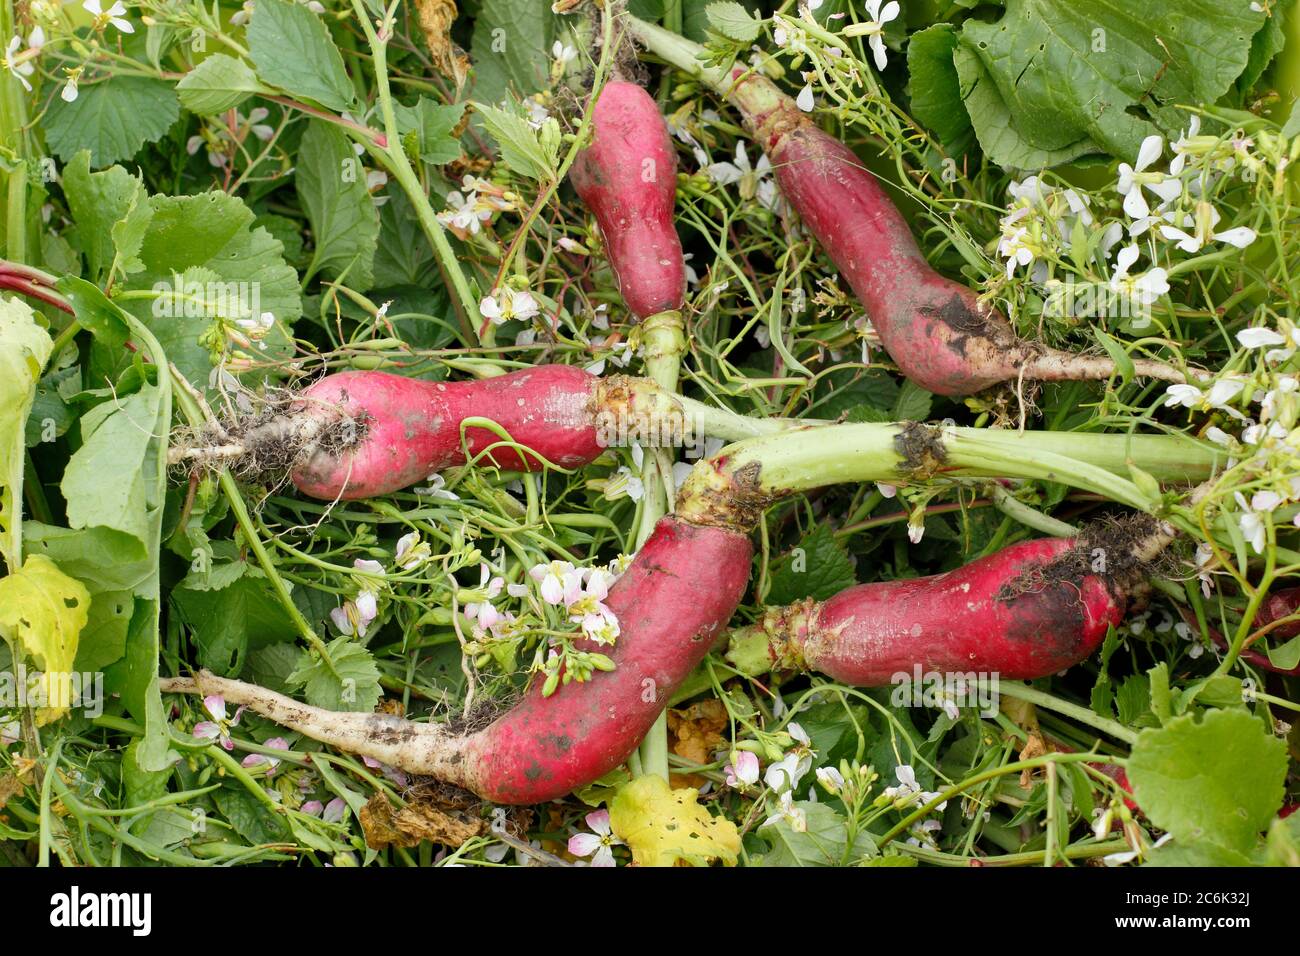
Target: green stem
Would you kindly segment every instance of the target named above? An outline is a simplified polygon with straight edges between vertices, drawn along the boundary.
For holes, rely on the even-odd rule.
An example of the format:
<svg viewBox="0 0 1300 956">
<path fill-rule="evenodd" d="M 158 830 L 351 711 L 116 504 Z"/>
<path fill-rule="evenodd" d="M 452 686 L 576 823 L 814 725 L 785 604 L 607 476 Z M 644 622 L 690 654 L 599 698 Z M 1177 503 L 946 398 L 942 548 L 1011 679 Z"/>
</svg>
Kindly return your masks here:
<svg viewBox="0 0 1300 956">
<path fill-rule="evenodd" d="M 410 201 L 423 230 L 432 245 L 441 270 L 452 286 L 457 309 L 468 336 L 468 345 L 477 342 L 477 331 L 480 320 L 478 301 L 471 289 L 454 251 L 428 200 L 427 194 L 414 171 L 404 151 L 393 105 L 386 63 L 387 39 L 381 41 L 361 0 L 352 0 L 352 7 L 371 47 L 376 81 L 376 91 L 382 114 L 387 145 L 380 149 L 367 138 L 367 142 L 388 161 L 389 168 Z"/>
<path fill-rule="evenodd" d="M 1100 716 L 1090 709 L 1061 699 L 1019 682 L 1006 682 L 1000 681 L 998 687 L 998 695 L 1019 699 L 1070 718 L 1132 745 L 1136 742 L 1138 734 L 1116 721 Z"/>
</svg>

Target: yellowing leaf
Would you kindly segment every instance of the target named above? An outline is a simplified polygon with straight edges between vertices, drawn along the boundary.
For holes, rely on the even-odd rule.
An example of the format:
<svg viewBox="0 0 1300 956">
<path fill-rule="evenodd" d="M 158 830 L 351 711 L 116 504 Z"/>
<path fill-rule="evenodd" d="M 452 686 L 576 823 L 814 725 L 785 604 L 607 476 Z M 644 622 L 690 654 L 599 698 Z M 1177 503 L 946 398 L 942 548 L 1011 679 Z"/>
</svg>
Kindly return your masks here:
<svg viewBox="0 0 1300 956">
<path fill-rule="evenodd" d="M 91 598 L 84 585 L 63 573 L 53 562 L 41 555 L 32 555 L 18 572 L 0 580 L 0 636 L 11 642 L 19 642 L 34 659 L 43 672 L 37 691 L 50 706 L 38 709 L 37 722 L 43 724 L 62 716 L 69 709 L 68 689 L 80 633 L 86 624 Z"/>
<path fill-rule="evenodd" d="M 16 566 L 20 548 L 22 470 L 24 459 L 24 426 L 33 401 L 35 387 L 53 344 L 47 332 L 36 323 L 33 311 L 26 303 L 16 299 L 0 299 L 0 555 L 11 569 Z"/>
<path fill-rule="evenodd" d="M 681 861 L 693 866 L 704 866 L 719 858 L 727 865 L 735 865 L 741 845 L 739 833 L 731 821 L 713 816 L 697 803 L 698 791 L 690 788 L 672 790 L 663 779 L 655 775 L 645 775 L 623 786 L 610 803 L 610 820 L 612 831 L 630 847 L 636 864 L 642 866 L 671 866 Z"/>
</svg>

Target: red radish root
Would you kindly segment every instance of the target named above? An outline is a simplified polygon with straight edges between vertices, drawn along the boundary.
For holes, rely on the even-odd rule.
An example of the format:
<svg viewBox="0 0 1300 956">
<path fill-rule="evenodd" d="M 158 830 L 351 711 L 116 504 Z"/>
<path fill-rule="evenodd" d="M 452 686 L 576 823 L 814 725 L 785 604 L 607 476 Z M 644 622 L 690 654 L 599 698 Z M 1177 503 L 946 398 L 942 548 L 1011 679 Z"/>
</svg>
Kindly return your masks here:
<svg viewBox="0 0 1300 956">
<path fill-rule="evenodd" d="M 265 416 L 237 428 L 217 424 L 173 442 L 171 463 L 191 467 L 231 465 L 242 478 L 289 472 L 300 492 L 324 500 L 365 498 L 393 492 L 423 480 L 436 471 L 466 463 L 468 457 L 508 470 L 539 470 L 545 462 L 567 468 L 588 464 L 618 438 L 620 429 L 638 428 L 641 444 L 655 444 L 655 434 L 681 435 L 687 427 L 681 406 L 646 381 L 620 376 L 600 379 L 576 367 L 545 365 L 484 380 L 461 382 L 429 382 L 378 371 L 347 371 L 324 377 Z M 496 422 L 524 452 L 508 445 L 493 430 L 462 425 L 476 416 Z"/>
<path fill-rule="evenodd" d="M 758 624 L 734 632 L 727 658 L 744 671 L 755 674 L 773 670 L 814 670 L 847 684 L 875 687 L 890 684 L 898 673 L 911 674 L 918 664 L 924 671 L 951 673 L 996 673 L 1007 679 L 1030 679 L 1053 674 L 1086 658 L 1098 647 L 1109 627 L 1122 619 L 1132 598 L 1142 593 L 1146 567 L 1171 539 L 1171 533 L 1142 518 L 1133 529 L 1118 528 L 1074 539 L 1044 539 L 1020 543 L 942 575 L 859 585 L 822 602 L 807 601 L 768 610 Z M 1106 571 L 1093 571 L 1103 559 Z"/>
<path fill-rule="evenodd" d="M 549 697 L 542 697 L 541 682 L 534 681 L 521 701 L 486 728 L 462 737 L 439 725 L 413 722 L 386 715 L 331 712 L 308 706 L 257 686 L 207 674 L 163 681 L 163 691 L 216 694 L 311 738 L 415 774 L 428 775 L 463 788 L 497 804 L 529 804 L 559 798 L 615 769 L 629 757 L 676 689 L 703 657 L 743 596 L 750 569 L 751 547 L 748 536 L 719 528 L 699 527 L 671 516 L 662 519 L 605 601 L 620 621 L 621 634 L 613 648 L 598 648 L 615 662 L 615 671 L 594 673 L 588 682 L 562 685 Z"/>
<path fill-rule="evenodd" d="M 1008 380 L 1073 380 L 1107 378 L 1117 371 L 1110 358 L 1074 355 L 1020 339 L 1002 314 L 980 303 L 972 290 L 935 272 L 921 253 L 907 223 L 877 181 L 847 146 L 822 130 L 767 78 L 737 67 L 728 76 L 701 66 L 697 59 L 700 47 L 652 25 L 629 17 L 632 32 L 645 47 L 715 86 L 740 113 L 751 135 L 769 157 L 783 193 L 861 301 L 886 351 L 906 377 L 937 395 L 967 396 Z M 1185 381 L 1182 372 L 1161 362 L 1134 360 L 1136 373 L 1175 382 Z"/>
<path fill-rule="evenodd" d="M 620 291 L 629 309 L 641 319 L 682 307 L 685 290 L 685 269 L 681 244 L 673 222 L 676 182 L 676 154 L 657 104 L 640 85 L 616 79 L 606 84 L 599 94 L 592 113 L 592 141 L 577 157 L 568 174 L 580 198 L 595 214 Z"/>
</svg>

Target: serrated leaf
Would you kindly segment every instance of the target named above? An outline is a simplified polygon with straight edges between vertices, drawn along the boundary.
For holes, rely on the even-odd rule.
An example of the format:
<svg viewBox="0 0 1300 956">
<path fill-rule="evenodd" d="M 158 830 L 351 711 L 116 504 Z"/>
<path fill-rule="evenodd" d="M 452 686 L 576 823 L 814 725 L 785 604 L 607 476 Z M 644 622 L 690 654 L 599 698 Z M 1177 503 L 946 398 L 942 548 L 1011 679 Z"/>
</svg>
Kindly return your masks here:
<svg viewBox="0 0 1300 956">
<path fill-rule="evenodd" d="M 188 586 L 189 577 L 172 591 L 171 599 L 181 618 L 189 627 L 198 646 L 202 666 L 224 676 L 236 676 L 242 668 L 248 651 L 271 642 L 288 640 L 292 634 L 292 622 L 264 577 L 242 575 L 218 588 L 206 587 L 203 580 L 194 581 L 197 587 Z M 219 567 L 247 568 L 243 562 L 233 562 Z"/>
<path fill-rule="evenodd" d="M 1287 766 L 1286 743 L 1266 733 L 1261 721 L 1244 710 L 1207 710 L 1198 721 L 1193 713 L 1172 719 L 1162 727 L 1143 731 L 1135 743 L 1126 769 L 1136 800 L 1151 821 L 1185 845 L 1204 842 L 1244 853 L 1250 851 L 1281 805 Z"/>
<path fill-rule="evenodd" d="M 844 549 L 835 538 L 828 524 L 822 523 L 813 527 L 800 542 L 799 546 L 773 563 L 770 576 L 770 586 L 767 598 L 768 603 L 782 605 L 808 597 L 823 600 L 856 583 L 853 565 Z"/>
<path fill-rule="evenodd" d="M 47 331 L 36 323 L 34 311 L 24 301 L 0 297 L 0 555 L 10 569 L 16 567 L 20 561 L 22 520 L 21 516 L 26 422 L 34 400 L 36 386 L 54 345 Z"/>
<path fill-rule="evenodd" d="M 261 89 L 255 72 L 243 61 L 221 53 L 209 55 L 177 83 L 177 91 L 182 107 L 201 116 L 212 116 L 236 107 Z"/>
<path fill-rule="evenodd" d="M 704 10 L 711 28 L 726 37 L 744 43 L 750 43 L 757 39 L 760 31 L 760 24 L 742 5 L 731 0 L 724 0 L 724 2 L 709 3 Z"/>
<path fill-rule="evenodd" d="M 514 173 L 540 181 L 548 178 L 554 173 L 555 157 L 549 156 L 540 142 L 536 133 L 522 117 L 516 113 L 491 106 L 479 106 L 478 111 L 488 132 L 500 147 L 502 160 Z"/>
<path fill-rule="evenodd" d="M 325 647 L 334 666 L 333 670 L 316 654 L 304 650 L 294 671 L 286 680 L 291 686 L 303 688 L 307 701 L 314 706 L 341 711 L 371 711 L 380 699 L 379 671 L 370 652 L 364 647 L 346 637 L 339 637 Z"/>
<path fill-rule="evenodd" d="M 68 687 L 62 680 L 72 673 L 80 634 L 86 623 L 91 597 L 82 584 L 62 572 L 53 562 L 41 555 L 30 555 L 19 570 L 0 580 L 0 637 L 24 648 L 43 673 L 39 683 L 39 692 L 49 705 L 38 709 L 38 723 L 46 723 L 63 715 L 72 703 L 67 697 Z"/>
<path fill-rule="evenodd" d="M 43 122 L 46 144 L 60 159 L 69 162 L 81 149 L 89 150 L 90 166 L 98 168 L 131 158 L 147 143 L 158 142 L 180 116 L 180 104 L 170 84 L 147 77 L 117 76 L 104 81 L 82 86 L 76 99 L 70 103 L 56 97 L 52 99 Z"/>
<path fill-rule="evenodd" d="M 931 411 L 934 395 L 930 392 L 909 380 L 904 380 L 900 388 L 898 397 L 893 408 L 892 421 L 924 421 L 928 419 Z"/>
<path fill-rule="evenodd" d="M 723 816 L 715 817 L 698 804 L 698 791 L 692 788 L 672 789 L 660 776 L 649 774 L 636 779 L 620 788 L 609 804 L 611 830 L 628 845 L 637 864 L 641 866 L 671 866 L 680 861 L 696 866 L 705 866 L 717 859 L 729 866 L 736 864 L 741 842 L 736 826 Z"/>
<path fill-rule="evenodd" d="M 113 166 L 100 172 L 90 172 L 90 152 L 82 149 L 64 167 L 62 181 L 65 195 L 76 226 L 76 240 L 86 258 L 89 279 L 98 280 L 113 261 L 116 250 L 111 230 L 116 223 L 124 219 L 146 194 L 143 183 L 121 166 Z"/>
<path fill-rule="evenodd" d="M 331 110 L 341 111 L 352 105 L 355 99 L 355 91 L 347 75 L 341 55 L 322 20 L 304 5 L 284 0 L 258 0 L 247 33 L 249 52 L 261 80 L 293 95 L 311 100 Z"/>
<path fill-rule="evenodd" d="M 359 291 L 368 291 L 373 281 L 373 264 L 379 229 L 378 213 L 367 188 L 364 172 L 346 137 L 334 125 L 312 120 L 302 139 L 298 154 L 296 173 L 296 189 L 311 224 L 315 247 L 308 275 L 320 273 L 332 279 L 346 275 L 347 286 Z"/>
</svg>

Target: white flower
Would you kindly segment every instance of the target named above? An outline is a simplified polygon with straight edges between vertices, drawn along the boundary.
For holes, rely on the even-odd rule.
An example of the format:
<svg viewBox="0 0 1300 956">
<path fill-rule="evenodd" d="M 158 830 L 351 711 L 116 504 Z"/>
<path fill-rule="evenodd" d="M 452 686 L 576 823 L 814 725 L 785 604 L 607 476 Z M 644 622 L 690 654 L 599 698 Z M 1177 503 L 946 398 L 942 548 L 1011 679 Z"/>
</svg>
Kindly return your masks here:
<svg viewBox="0 0 1300 956">
<path fill-rule="evenodd" d="M 1182 226 L 1192 226 L 1192 232 L 1170 225 L 1162 225 L 1159 230 L 1166 239 L 1175 240 L 1178 248 L 1189 253 L 1196 253 L 1203 247 L 1213 241 L 1223 242 L 1238 248 L 1245 248 L 1256 240 L 1256 233 L 1248 227 L 1240 227 L 1216 233 L 1215 228 L 1221 219 L 1220 213 L 1206 202 L 1197 203 L 1195 216 L 1187 215 L 1183 217 Z"/>
<path fill-rule="evenodd" d="M 826 767 L 815 770 L 815 776 L 819 783 L 830 793 L 834 795 L 839 794 L 844 787 L 845 781 L 839 770 L 833 767 Z"/>
<path fill-rule="evenodd" d="M 1169 291 L 1166 269 L 1157 267 L 1137 276 L 1129 277 L 1128 270 L 1138 259 L 1139 251 L 1136 244 L 1130 244 L 1119 251 L 1116 261 L 1116 269 L 1111 279 L 1112 290 L 1125 296 L 1130 300 L 1145 306 L 1151 304 Z"/>
<path fill-rule="evenodd" d="M 68 76 L 67 81 L 60 92 L 60 96 L 63 101 L 70 103 L 75 101 L 79 94 L 78 85 L 79 75 L 73 74 Z"/>
<path fill-rule="evenodd" d="M 1206 402 L 1210 407 L 1221 408 L 1228 402 L 1239 395 L 1245 389 L 1245 383 L 1238 379 L 1226 378 L 1214 383 L 1206 397 Z"/>
<path fill-rule="evenodd" d="M 814 753 L 810 747 L 810 740 L 799 724 L 791 721 L 786 730 L 797 743 L 779 761 L 770 765 L 764 776 L 765 784 L 774 791 L 789 793 L 794 791 L 803 777 L 811 768 Z"/>
<path fill-rule="evenodd" d="M 1263 515 L 1270 513 L 1281 502 L 1281 498 L 1272 492 L 1260 492 L 1255 494 L 1248 504 L 1241 492 L 1234 492 L 1234 497 L 1241 511 L 1239 518 L 1239 525 L 1243 536 L 1251 545 L 1256 554 L 1262 554 L 1267 542 L 1267 527 Z"/>
<path fill-rule="evenodd" d="M 845 36 L 867 36 L 869 46 L 872 52 L 875 65 L 878 70 L 883 71 L 887 64 L 887 52 L 883 39 L 884 25 L 896 19 L 900 12 L 900 4 L 895 0 L 891 0 L 882 8 L 882 0 L 866 0 L 866 7 L 870 17 L 869 21 L 846 28 L 843 32 Z"/>
<path fill-rule="evenodd" d="M 93 15 L 92 28 L 97 31 L 103 30 L 109 23 L 120 31 L 126 33 L 134 33 L 134 28 L 131 23 L 123 18 L 127 11 L 121 0 L 117 0 L 106 12 L 102 8 L 100 0 L 84 0 L 82 7 Z"/>
<path fill-rule="evenodd" d="M 383 565 L 377 561 L 368 559 L 355 559 L 353 568 L 365 575 L 383 576 L 385 572 Z"/>
<path fill-rule="evenodd" d="M 545 602 L 552 605 L 564 605 L 566 592 L 571 592 L 575 585 L 581 587 L 581 576 L 570 562 L 556 560 L 548 563 L 539 564 L 532 567 L 529 572 L 530 576 L 539 586 L 540 595 Z"/>
<path fill-rule="evenodd" d="M 1037 247 L 1028 243 L 1029 233 L 1026 227 L 1019 227 L 1009 233 L 1005 232 L 999 244 L 998 253 L 1007 258 L 1006 270 L 1008 279 L 1012 277 L 1017 266 L 1027 266 L 1034 262 L 1036 255 Z"/>
<path fill-rule="evenodd" d="M 480 303 L 480 313 L 496 325 L 512 320 L 527 321 L 537 316 L 540 310 L 537 301 L 529 291 L 516 292 L 508 287 L 502 287 L 492 295 L 483 298 Z"/>
<path fill-rule="evenodd" d="M 438 221 L 463 240 L 480 232 L 481 224 L 491 219 L 492 211 L 481 204 L 477 192 L 471 191 L 466 194 L 453 190 L 446 194 L 448 209 L 437 214 Z"/>
<path fill-rule="evenodd" d="M 559 64 L 566 64 L 577 58 L 577 51 L 575 47 L 563 43 L 557 39 L 552 46 L 552 56 Z"/>
<path fill-rule="evenodd" d="M 617 845 L 623 845 L 623 841 L 612 834 L 609 810 L 598 810 L 587 814 L 584 818 L 592 833 L 576 833 L 568 840 L 567 849 L 573 855 L 579 857 L 592 856 L 591 867 L 615 867 L 615 861 L 611 847 Z"/>
<path fill-rule="evenodd" d="M 430 484 L 426 487 L 417 487 L 413 489 L 415 494 L 453 501 L 459 500 L 459 496 L 450 490 L 445 489 L 446 479 L 441 473 L 430 474 L 426 479 Z"/>
<path fill-rule="evenodd" d="M 377 615 L 377 597 L 373 591 L 364 590 L 359 593 L 354 601 L 349 601 L 330 612 L 330 618 L 342 635 L 349 636 L 365 637 L 368 628 Z"/>
<path fill-rule="evenodd" d="M 397 543 L 394 561 L 397 567 L 407 571 L 412 570 L 431 558 L 432 554 L 429 544 L 421 541 L 421 537 L 419 531 L 412 531 L 400 537 Z"/>
<path fill-rule="evenodd" d="M 1119 169 L 1118 192 L 1125 197 L 1123 205 L 1125 213 L 1131 218 L 1140 219 L 1149 215 L 1150 207 L 1143 191 L 1144 187 L 1168 204 L 1182 193 L 1182 184 L 1175 179 L 1168 178 L 1165 173 L 1147 172 L 1148 167 L 1159 159 L 1163 151 L 1164 141 L 1160 135 L 1150 135 L 1142 141 L 1135 167 L 1121 162 Z"/>
<path fill-rule="evenodd" d="M 1261 347 L 1282 345 L 1286 343 L 1286 339 L 1279 333 L 1271 329 L 1259 327 L 1254 327 L 1240 330 L 1236 336 L 1240 344 L 1245 348 L 1252 349 Z"/>
<path fill-rule="evenodd" d="M 792 789 L 781 793 L 778 799 L 778 805 L 777 812 L 767 818 L 761 826 L 767 826 L 785 820 L 794 832 L 806 832 L 807 828 L 806 811 L 794 805 Z"/>
<path fill-rule="evenodd" d="M 29 62 L 32 52 L 23 50 L 24 44 L 21 38 L 15 34 L 10 40 L 6 48 L 4 56 L 0 60 L 6 71 L 16 78 L 29 93 L 33 88 L 26 78 L 34 72 L 35 68 L 34 64 Z"/>
<path fill-rule="evenodd" d="M 1188 408 L 1196 408 L 1201 402 L 1204 396 L 1200 388 L 1186 384 L 1174 384 L 1167 387 L 1166 392 L 1166 399 L 1164 403 L 1165 407 L 1180 406 Z"/>
<path fill-rule="evenodd" d="M 885 788 L 884 795 L 894 800 L 896 804 L 903 806 L 916 805 L 920 806 L 929 802 L 937 796 L 938 792 L 926 792 L 921 789 L 916 779 L 914 769 L 909 765 L 898 765 L 895 771 L 896 777 L 899 782 L 898 786 Z M 946 806 L 946 801 L 938 805 L 936 809 L 942 811 Z"/>
<path fill-rule="evenodd" d="M 757 198 L 765 208 L 774 209 L 777 197 L 775 184 L 771 179 L 771 164 L 766 154 L 761 154 L 757 163 L 752 167 L 743 141 L 737 141 L 735 162 L 710 163 L 707 168 L 708 174 L 713 181 L 721 185 L 739 183 L 741 199 Z"/>
<path fill-rule="evenodd" d="M 254 5 L 252 0 L 245 0 L 242 5 L 240 10 L 236 11 L 230 18 L 230 23 L 237 26 L 246 24 L 250 21 L 254 11 Z"/>
<path fill-rule="evenodd" d="M 807 83 L 796 97 L 796 104 L 799 109 L 804 112 L 811 112 L 814 108 L 814 95 L 811 83 Z"/>
<path fill-rule="evenodd" d="M 755 784 L 758 780 L 760 769 L 759 758 L 754 754 L 747 751 L 735 751 L 731 761 L 724 768 L 725 782 L 727 786 L 737 789 L 745 789 Z"/>
</svg>

